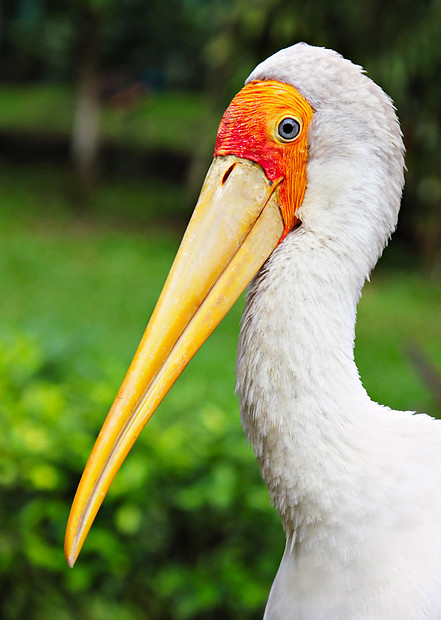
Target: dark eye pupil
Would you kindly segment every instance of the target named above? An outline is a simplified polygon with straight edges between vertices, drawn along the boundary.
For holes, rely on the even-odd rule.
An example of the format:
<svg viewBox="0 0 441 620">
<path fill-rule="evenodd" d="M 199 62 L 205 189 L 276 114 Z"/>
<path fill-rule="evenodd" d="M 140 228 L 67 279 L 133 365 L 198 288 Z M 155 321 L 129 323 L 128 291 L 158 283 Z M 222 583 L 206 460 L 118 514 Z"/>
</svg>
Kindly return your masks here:
<svg viewBox="0 0 441 620">
<path fill-rule="evenodd" d="M 294 119 L 290 118 L 284 118 L 280 123 L 278 127 L 278 132 L 281 137 L 286 140 L 291 140 L 297 137 L 300 132 L 301 128 L 299 122 Z"/>
</svg>

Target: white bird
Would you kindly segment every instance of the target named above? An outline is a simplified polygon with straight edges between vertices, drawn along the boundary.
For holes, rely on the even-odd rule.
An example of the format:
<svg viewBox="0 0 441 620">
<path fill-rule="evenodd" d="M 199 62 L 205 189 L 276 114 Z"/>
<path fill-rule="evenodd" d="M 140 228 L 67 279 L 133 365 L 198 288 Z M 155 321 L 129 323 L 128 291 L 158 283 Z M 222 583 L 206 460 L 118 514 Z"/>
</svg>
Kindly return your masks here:
<svg viewBox="0 0 441 620">
<path fill-rule="evenodd" d="M 372 401 L 362 386 L 353 356 L 356 307 L 365 281 L 396 226 L 403 184 L 404 152 L 401 133 L 391 100 L 359 67 L 330 50 L 298 44 L 274 54 L 255 69 L 228 108 L 220 124 L 213 163 L 207 175 L 197 206 L 148 328 L 89 459 L 72 508 L 66 538 L 66 558 L 73 565 L 111 481 L 134 441 L 172 383 L 253 277 L 241 325 L 236 370 L 242 425 L 253 446 L 263 478 L 286 531 L 286 548 L 266 606 L 265 620 L 441 620 L 441 423 L 424 414 L 393 411 Z"/>
</svg>

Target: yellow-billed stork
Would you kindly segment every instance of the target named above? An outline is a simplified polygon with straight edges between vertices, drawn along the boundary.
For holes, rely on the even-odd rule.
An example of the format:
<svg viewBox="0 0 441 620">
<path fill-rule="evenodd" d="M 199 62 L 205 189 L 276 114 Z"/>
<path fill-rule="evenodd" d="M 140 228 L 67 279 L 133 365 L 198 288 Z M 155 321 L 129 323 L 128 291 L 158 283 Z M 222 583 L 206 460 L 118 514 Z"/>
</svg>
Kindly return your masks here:
<svg viewBox="0 0 441 620">
<path fill-rule="evenodd" d="M 242 424 L 253 448 L 272 501 L 281 517 L 286 534 L 286 549 L 265 610 L 266 620 L 437 620 L 441 619 L 441 424 L 428 416 L 395 411 L 371 401 L 362 385 L 353 356 L 356 307 L 363 285 L 395 227 L 403 188 L 404 151 L 400 129 L 391 99 L 356 66 L 333 51 L 298 43 L 273 55 L 254 70 L 225 113 L 219 128 L 214 156 L 197 205 L 157 305 L 125 379 L 101 431 L 85 469 L 72 507 L 66 535 L 66 558 L 72 567 L 114 476 L 148 419 L 188 362 L 251 281 L 240 332 L 236 371 Z"/>
</svg>

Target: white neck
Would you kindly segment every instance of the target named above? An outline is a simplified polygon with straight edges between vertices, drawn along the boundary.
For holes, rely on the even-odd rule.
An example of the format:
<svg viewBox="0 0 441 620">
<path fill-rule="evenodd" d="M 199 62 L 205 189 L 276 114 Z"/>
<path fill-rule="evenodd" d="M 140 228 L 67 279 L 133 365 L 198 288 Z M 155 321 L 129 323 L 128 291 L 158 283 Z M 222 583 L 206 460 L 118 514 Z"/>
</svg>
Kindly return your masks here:
<svg viewBox="0 0 441 620">
<path fill-rule="evenodd" d="M 356 262 L 333 246 L 332 240 L 321 239 L 319 233 L 301 227 L 291 233 L 272 255 L 252 285 L 248 295 L 240 335 L 237 363 L 237 383 L 243 427 L 252 444 L 272 501 L 280 514 L 288 537 L 297 540 L 311 536 L 310 525 L 316 530 L 317 523 L 346 519 L 348 507 L 341 498 L 345 493 L 345 483 L 350 496 L 357 476 L 362 477 L 365 470 L 367 453 L 375 442 L 371 413 L 382 408 L 369 399 L 360 381 L 353 354 L 356 307 L 365 277 L 357 274 Z M 332 527 L 323 529 L 332 537 Z"/>
<path fill-rule="evenodd" d="M 364 277 L 355 277 L 356 268 L 348 271 L 348 257 L 336 252 L 332 242 L 324 243 L 319 234 L 303 226 L 292 232 L 271 256 L 250 287 L 240 333 L 236 372 L 242 424 L 253 448 L 272 501 L 281 516 L 287 538 L 286 550 L 270 597 L 265 618 L 315 619 L 360 618 L 436 618 L 423 612 L 426 594 L 439 591 L 439 585 L 433 583 L 441 564 L 441 550 L 438 541 L 441 500 L 432 490 L 439 487 L 438 467 L 427 476 L 427 463 L 438 463 L 441 428 L 430 416 L 393 411 L 370 400 L 360 381 L 353 354 L 356 307 Z M 373 591 L 382 614 L 363 613 Z M 392 573 L 398 582 L 385 591 Z M 402 597 L 398 601 L 394 588 L 401 585 Z M 341 610 L 352 608 L 359 611 L 345 616 Z"/>
</svg>

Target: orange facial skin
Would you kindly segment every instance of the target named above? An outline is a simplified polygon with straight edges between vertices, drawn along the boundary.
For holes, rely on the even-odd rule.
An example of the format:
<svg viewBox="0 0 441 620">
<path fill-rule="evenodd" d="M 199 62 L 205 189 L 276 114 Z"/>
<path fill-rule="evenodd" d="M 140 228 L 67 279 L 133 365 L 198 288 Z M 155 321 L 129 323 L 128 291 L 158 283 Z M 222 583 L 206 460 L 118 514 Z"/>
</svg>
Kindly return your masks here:
<svg viewBox="0 0 441 620">
<path fill-rule="evenodd" d="M 264 170 L 268 179 L 274 181 L 283 179 L 280 183 L 280 205 L 285 226 L 281 241 L 299 220 L 296 216 L 296 212 L 303 200 L 306 187 L 306 166 L 308 154 L 307 145 L 307 131 L 314 112 L 311 106 L 297 91 L 293 86 L 281 82 L 269 80 L 250 82 L 236 95 L 224 114 L 219 127 L 214 156 L 232 154 L 258 163 Z M 278 136 L 278 127 L 281 120 L 288 117 L 297 120 L 301 126 L 300 134 L 292 141 L 285 141 Z"/>
</svg>

